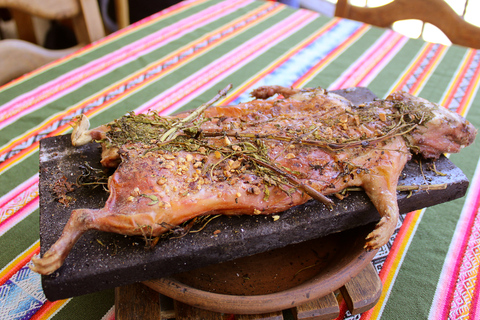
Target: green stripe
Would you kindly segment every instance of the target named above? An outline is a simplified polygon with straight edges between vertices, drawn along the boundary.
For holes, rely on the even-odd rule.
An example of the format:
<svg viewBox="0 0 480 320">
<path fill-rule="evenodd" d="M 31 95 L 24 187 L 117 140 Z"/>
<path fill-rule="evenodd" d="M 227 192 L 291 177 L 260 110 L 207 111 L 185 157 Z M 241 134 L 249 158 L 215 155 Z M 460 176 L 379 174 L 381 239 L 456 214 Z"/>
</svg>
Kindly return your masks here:
<svg viewBox="0 0 480 320">
<path fill-rule="evenodd" d="M 4 128 L 0 131 L 0 145 L 6 144 L 10 140 L 25 133 L 25 128 L 32 128 L 57 113 L 64 111 L 70 106 L 78 104 L 87 97 L 95 96 L 100 90 L 105 88 L 107 84 L 113 84 L 123 80 L 144 67 L 161 59 L 167 56 L 172 52 L 221 27 L 231 21 L 238 18 L 247 13 L 255 7 L 258 7 L 261 3 L 255 2 L 249 6 L 228 15 L 207 25 L 201 29 L 202 33 L 197 30 L 171 42 L 162 47 L 120 67 L 107 74 L 95 79 L 89 83 L 74 91 L 65 95 L 43 107 L 21 118 L 14 123 Z M 151 85 L 139 92 L 137 91 L 129 94 L 135 96 L 135 101 L 130 103 L 128 108 L 118 113 L 116 118 L 133 109 L 150 98 L 158 94 L 179 81 L 186 75 L 185 71 L 174 70 L 175 82 L 171 82 L 171 75 L 168 80 L 161 79 L 157 82 L 161 83 L 152 92 Z M 263 28 L 267 25 L 265 22 L 251 29 L 244 35 L 239 34 L 234 40 L 230 40 L 227 45 L 221 45 L 221 50 L 214 56 L 217 58 L 228 50 L 234 41 L 243 42 L 238 40 L 252 37 Z M 195 71 L 205 65 L 193 65 L 190 63 L 188 69 Z M 99 125 L 115 118 L 102 118 L 106 121 L 97 124 L 93 123 L 91 125 Z M 207 55 L 213 55 L 215 51 L 209 51 Z M 154 93 L 144 97 L 143 93 L 150 93 Z M 117 108 L 116 104 L 109 108 Z M 181 70 L 186 70 L 184 66 Z"/>
<path fill-rule="evenodd" d="M 0 269 L 2 269 L 22 252 L 26 250 L 35 242 L 39 239 L 39 213 L 37 209 L 35 211 L 17 224 L 0 237 L 0 246 L 1 250 L 0 259 Z"/>
<path fill-rule="evenodd" d="M 163 76 L 147 86 L 133 92 L 120 101 L 101 113 L 91 118 L 91 127 L 96 127 L 113 120 L 134 109 L 185 78 L 185 75 L 193 73 L 216 60 L 234 47 L 249 40 L 264 30 L 279 23 L 294 11 L 286 9 L 228 40 L 183 66 L 170 73 Z M 115 83 L 119 74 L 127 77 L 141 66 L 139 62 L 134 61 L 112 73 L 108 74 L 69 94 L 64 96 L 41 109 L 33 112 L 1 131 L 0 141 L 8 136 L 17 136 L 22 134 L 25 127 L 33 127 L 37 124 L 35 120 L 40 118 L 44 119 L 59 111 L 63 110 L 66 106 L 76 104 L 83 97 L 95 94 L 106 83 Z M 4 170 L 1 176 L 5 182 L 0 189 L 0 194 L 4 194 L 17 185 L 19 181 L 23 181 L 38 171 L 38 153 L 35 153 L 14 166 Z M 144 59 L 149 62 L 154 61 L 164 56 L 193 40 L 193 36 L 185 36 L 145 56 Z M 205 28 L 204 32 L 208 33 L 212 29 L 216 29 L 251 10 L 249 6 L 217 21 L 211 26 Z M 251 5 L 259 5 L 258 1 Z"/>
<path fill-rule="evenodd" d="M 22 162 L 18 163 L 4 171 L 0 176 L 1 183 L 0 186 L 0 197 L 3 196 L 16 187 L 22 182 L 25 181 L 34 175 L 39 172 L 39 155 L 38 151 L 31 155 L 24 158 Z"/>
<path fill-rule="evenodd" d="M 86 63 L 100 58 L 142 38 L 147 36 L 156 31 L 171 25 L 176 22 L 188 17 L 220 2 L 219 0 L 200 3 L 190 8 L 185 8 L 175 14 L 164 17 L 153 23 L 136 29 L 131 33 L 126 34 L 121 37 L 110 39 L 102 44 L 97 46 L 92 50 L 86 51 L 78 56 L 50 69 L 49 69 L 14 86 L 5 88 L 0 91 L 2 98 L 2 104 L 15 98 L 24 93 L 34 89 L 48 81 L 54 80 L 57 77 L 82 66 Z"/>
<path fill-rule="evenodd" d="M 266 29 L 276 25 L 293 13 L 293 10 L 282 10 L 276 14 L 244 31 L 204 53 L 172 72 L 161 77 L 139 91 L 134 92 L 114 106 L 91 119 L 92 126 L 97 126 L 117 118 L 141 105 L 185 79 L 186 75 L 193 74 L 208 65 L 214 64 L 217 59 L 228 53 L 231 49 L 239 46 L 257 35 Z M 214 91 L 220 90 L 216 85 L 212 84 Z M 226 24 L 225 20 L 220 24 Z M 231 18 L 225 17 L 226 21 Z"/>
<path fill-rule="evenodd" d="M 114 290 L 106 290 L 90 294 L 80 296 L 70 300 L 52 319 L 54 320 L 75 319 L 83 319 L 87 320 L 92 319 L 101 319 L 115 303 Z"/>
<path fill-rule="evenodd" d="M 409 39 L 405 44 L 393 58 L 379 73 L 376 78 L 372 80 L 368 87 L 371 90 L 379 96 L 377 97 L 384 98 L 390 93 L 391 88 L 405 72 L 407 68 L 422 48 L 424 43 L 423 41 L 413 39 Z"/>
<path fill-rule="evenodd" d="M 393 319 L 401 312 L 403 319 L 425 319 L 428 315 L 446 255 L 466 199 L 464 197 L 459 199 L 439 205 L 427 209 L 418 227 L 404 260 L 384 311 L 383 318 L 388 319 Z M 473 145 L 469 146 L 457 154 L 451 154 L 450 160 L 462 170 L 467 177 L 471 181 L 480 158 L 480 144 L 477 140 Z M 467 118 L 476 128 L 480 128 L 480 108 L 470 108 Z M 476 94 L 473 100 L 473 105 L 480 105 L 480 95 Z M 452 64 L 449 69 L 454 69 L 456 64 Z M 452 47 L 454 51 L 462 52 Z M 405 305 L 412 306 L 405 309 Z M 452 70 L 444 70 L 448 73 Z M 439 72 L 443 69 L 438 68 Z"/>
<path fill-rule="evenodd" d="M 379 28 L 371 27 L 358 39 L 353 43 L 327 66 L 316 75 L 309 82 L 304 85 L 304 87 L 319 87 L 327 88 L 334 82 L 367 50 L 372 46 L 385 31 Z"/>
<path fill-rule="evenodd" d="M 264 68 L 276 60 L 282 57 L 284 53 L 298 46 L 307 38 L 314 34 L 328 22 L 331 20 L 321 17 L 314 20 L 287 38 L 273 46 L 238 70 L 237 70 L 215 85 L 210 88 L 178 110 L 178 112 L 189 110 L 197 107 L 201 104 L 207 101 L 217 93 L 219 89 L 224 87 L 231 83 L 234 88 L 255 77 L 262 72 Z"/>
<path fill-rule="evenodd" d="M 466 48 L 455 46 L 450 46 L 442 59 L 428 79 L 425 85 L 418 95 L 430 101 L 439 102 L 442 98 L 444 94 L 449 88 L 450 82 L 454 77 L 460 65 L 463 61 L 466 52 Z"/>
</svg>

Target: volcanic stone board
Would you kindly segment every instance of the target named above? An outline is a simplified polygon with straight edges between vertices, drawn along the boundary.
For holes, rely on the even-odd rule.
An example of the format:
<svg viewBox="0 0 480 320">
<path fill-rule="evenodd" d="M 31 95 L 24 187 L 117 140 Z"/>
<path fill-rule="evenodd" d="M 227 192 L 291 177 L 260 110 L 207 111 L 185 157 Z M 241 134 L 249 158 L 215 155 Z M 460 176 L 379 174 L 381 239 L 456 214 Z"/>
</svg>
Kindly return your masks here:
<svg viewBox="0 0 480 320">
<path fill-rule="evenodd" d="M 155 246 L 150 246 L 148 239 L 90 230 L 86 232 L 73 248 L 62 267 L 49 276 L 42 276 L 43 288 L 48 300 L 58 300 L 137 282 L 166 276 L 282 247 L 375 222 L 380 218 L 378 213 L 364 192 L 351 192 L 342 200 L 332 197 L 335 204 L 331 209 L 313 200 L 280 213 L 280 218 L 274 221 L 272 216 L 220 216 L 205 224 L 194 225 L 193 229 L 197 230 L 204 227 L 201 231 L 180 236 L 160 239 Z M 91 143 L 77 148 L 71 147 L 70 136 L 58 136 L 40 140 L 40 238 L 42 255 L 59 238 L 72 210 L 79 208 L 102 208 L 109 195 L 101 186 L 76 186 L 77 178 L 96 169 L 102 170 L 100 163 L 101 149 L 99 144 Z M 400 178 L 399 185 L 447 184 L 446 189 L 397 193 L 400 212 L 404 213 L 445 202 L 464 196 L 469 183 L 465 175 L 446 158 L 442 157 L 434 163 L 439 176 L 432 168 L 432 163 L 415 158 L 407 164 Z M 366 88 L 357 88 L 340 92 L 356 103 L 372 100 L 375 96 Z"/>
</svg>

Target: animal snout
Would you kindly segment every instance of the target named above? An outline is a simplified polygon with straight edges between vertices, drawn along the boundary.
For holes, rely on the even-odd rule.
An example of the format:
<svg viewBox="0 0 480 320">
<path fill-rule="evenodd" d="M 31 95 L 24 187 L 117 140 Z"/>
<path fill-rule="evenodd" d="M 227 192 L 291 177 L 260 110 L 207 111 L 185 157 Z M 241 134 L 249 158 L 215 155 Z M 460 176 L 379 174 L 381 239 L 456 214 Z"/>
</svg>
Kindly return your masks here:
<svg viewBox="0 0 480 320">
<path fill-rule="evenodd" d="M 467 146 L 473 143 L 475 139 L 477 133 L 477 129 L 467 120 L 465 120 L 462 130 L 463 135 L 458 135 L 462 138 L 460 142 L 462 146 Z"/>
</svg>

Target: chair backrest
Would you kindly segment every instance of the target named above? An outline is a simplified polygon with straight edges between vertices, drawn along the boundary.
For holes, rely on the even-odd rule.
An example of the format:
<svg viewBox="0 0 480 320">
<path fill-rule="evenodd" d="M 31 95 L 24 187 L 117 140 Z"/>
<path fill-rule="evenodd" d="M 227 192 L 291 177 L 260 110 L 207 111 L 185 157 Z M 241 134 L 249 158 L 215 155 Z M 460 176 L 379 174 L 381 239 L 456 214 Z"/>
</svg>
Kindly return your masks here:
<svg viewBox="0 0 480 320">
<path fill-rule="evenodd" d="M 104 37 L 105 33 L 103 24 L 97 0 L 0 0 L 0 7 L 11 9 L 10 10 L 17 26 L 18 39 L 0 40 L 0 86 L 26 73 L 34 70 L 52 61 L 60 58 L 75 51 L 80 47 Z M 81 45 L 72 48 L 60 50 L 49 50 L 35 44 L 36 40 L 33 24 L 31 19 L 32 15 L 38 17 L 50 20 L 58 20 L 71 19 L 73 28 L 78 42 Z"/>
<path fill-rule="evenodd" d="M 34 37 L 33 24 L 31 20 L 31 16 L 39 17 L 50 20 L 57 20 L 72 19 L 72 24 L 78 43 L 87 44 L 106 36 L 97 0 L 0 0 L 0 7 L 11 9 L 10 10 L 17 26 L 18 38 L 24 40 L 31 42 L 36 42 Z"/>
<path fill-rule="evenodd" d="M 338 0 L 335 13 L 335 16 L 342 17 L 363 22 L 380 27 L 389 27 L 396 21 L 411 19 L 415 19 L 432 24 L 444 32 L 452 43 L 468 47 L 480 49 L 480 28 L 473 25 L 465 21 L 443 0 L 395 0 L 383 6 L 370 8 L 354 6 L 350 5 L 348 0 Z"/>
</svg>

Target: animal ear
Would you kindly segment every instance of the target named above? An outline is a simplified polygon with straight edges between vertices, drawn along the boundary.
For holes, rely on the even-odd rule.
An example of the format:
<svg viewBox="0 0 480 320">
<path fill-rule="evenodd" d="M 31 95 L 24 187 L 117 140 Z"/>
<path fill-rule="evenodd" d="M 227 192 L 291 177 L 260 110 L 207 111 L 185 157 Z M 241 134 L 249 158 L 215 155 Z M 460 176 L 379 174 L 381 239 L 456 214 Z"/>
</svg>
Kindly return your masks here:
<svg viewBox="0 0 480 320">
<path fill-rule="evenodd" d="M 83 114 L 73 122 L 73 131 L 71 137 L 72 145 L 75 146 L 79 146 L 84 145 L 92 141 L 92 137 L 91 137 L 89 129 L 90 125 L 88 118 Z"/>
</svg>

